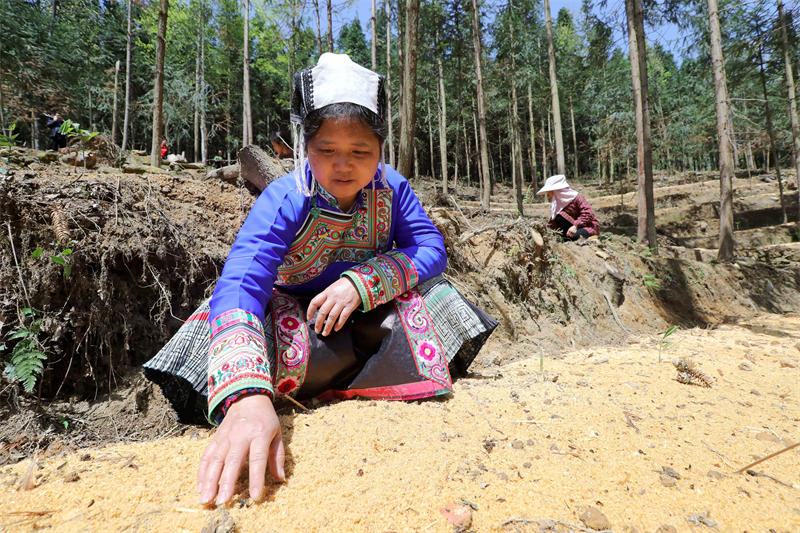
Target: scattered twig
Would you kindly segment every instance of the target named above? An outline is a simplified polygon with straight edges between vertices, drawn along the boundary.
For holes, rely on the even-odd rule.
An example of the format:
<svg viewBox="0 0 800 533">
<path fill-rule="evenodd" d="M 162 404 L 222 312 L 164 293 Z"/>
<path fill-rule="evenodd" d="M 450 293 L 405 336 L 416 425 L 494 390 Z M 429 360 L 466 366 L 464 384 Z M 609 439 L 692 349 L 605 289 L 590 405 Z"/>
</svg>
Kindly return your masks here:
<svg viewBox="0 0 800 533">
<path fill-rule="evenodd" d="M 284 398 L 295 405 L 300 408 L 304 411 L 308 411 L 308 408 L 306 407 L 298 401 L 291 397 L 292 396 L 285 395 Z"/>
<path fill-rule="evenodd" d="M 27 491 L 35 488 L 35 481 L 34 472 L 36 469 L 37 464 L 38 448 L 31 458 L 29 467 L 20 482 L 18 486 L 19 490 L 23 490 Z"/>
<path fill-rule="evenodd" d="M 603 290 L 602 294 L 607 303 L 610 310 L 614 319 L 619 326 L 626 334 L 630 335 L 631 331 L 626 328 L 622 323 L 621 320 L 616 312 L 609 296 L 607 292 Z"/>
<path fill-rule="evenodd" d="M 29 308 L 32 308 L 28 292 L 24 280 L 18 260 L 13 239 L 10 221 L 7 221 L 8 235 L 11 246 L 15 264 L 18 272 L 19 277 L 25 296 Z"/>
<path fill-rule="evenodd" d="M 728 467 L 733 468 L 735 467 L 722 455 L 722 454 L 706 443 L 704 442 L 706 441 L 701 441 L 707 448 L 718 456 Z"/>
<path fill-rule="evenodd" d="M 640 429 L 633 423 L 632 419 L 632 415 L 626 411 L 624 411 L 624 415 L 625 415 L 627 421 L 627 425 L 633 428 L 636 432 L 636 433 L 640 433 Z"/>
<path fill-rule="evenodd" d="M 573 530 L 585 533 L 613 533 L 613 530 L 600 530 L 588 529 L 578 525 L 554 519 L 539 519 L 517 518 L 510 518 L 501 523 L 501 527 L 513 523 L 535 523 L 541 526 L 545 524 L 552 525 L 559 525 L 573 529 Z"/>
<path fill-rule="evenodd" d="M 477 235 L 491 230 L 495 230 L 499 231 L 509 229 L 519 224 L 524 220 L 520 217 L 513 221 L 513 222 L 498 226 L 494 225 L 487 226 L 473 231 L 466 234 L 460 239 L 455 244 L 463 244 L 468 241 L 473 237 Z"/>
<path fill-rule="evenodd" d="M 475 230 L 475 229 L 469 221 L 463 212 L 461 208 L 453 195 L 449 195 L 449 199 L 450 201 L 458 211 L 461 215 L 461 216 L 464 221 L 471 229 Z"/>
<path fill-rule="evenodd" d="M 746 473 L 752 476 L 759 476 L 768 478 L 780 484 L 789 488 L 798 488 L 791 484 L 787 483 L 768 474 L 761 472 L 753 470 L 747 470 Z"/>
<path fill-rule="evenodd" d="M 752 467 L 772 458 L 788 451 L 800 445 L 800 441 L 797 442 L 786 447 L 765 457 L 760 459 L 737 470 L 733 473 L 740 473 L 752 468 Z"/>
</svg>

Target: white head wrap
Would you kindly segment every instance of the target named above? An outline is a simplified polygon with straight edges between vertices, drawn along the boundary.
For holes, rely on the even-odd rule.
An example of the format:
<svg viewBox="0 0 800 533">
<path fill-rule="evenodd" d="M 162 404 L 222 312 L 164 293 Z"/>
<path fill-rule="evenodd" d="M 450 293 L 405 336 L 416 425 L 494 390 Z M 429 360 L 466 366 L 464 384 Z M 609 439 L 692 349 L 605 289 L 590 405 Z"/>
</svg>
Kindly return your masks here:
<svg viewBox="0 0 800 533">
<path fill-rule="evenodd" d="M 313 179 L 310 189 L 305 178 L 306 159 L 305 154 L 305 142 L 302 123 L 310 112 L 335 103 L 351 103 L 360 105 L 371 111 L 384 121 L 386 116 L 385 80 L 383 76 L 355 63 L 345 54 L 324 53 L 320 57 L 316 66 L 301 70 L 294 75 L 294 90 L 290 114 L 292 125 L 295 171 L 298 188 L 306 197 L 312 194 L 317 182 Z M 380 178 L 385 186 L 385 164 L 381 146 L 381 167 Z"/>
</svg>

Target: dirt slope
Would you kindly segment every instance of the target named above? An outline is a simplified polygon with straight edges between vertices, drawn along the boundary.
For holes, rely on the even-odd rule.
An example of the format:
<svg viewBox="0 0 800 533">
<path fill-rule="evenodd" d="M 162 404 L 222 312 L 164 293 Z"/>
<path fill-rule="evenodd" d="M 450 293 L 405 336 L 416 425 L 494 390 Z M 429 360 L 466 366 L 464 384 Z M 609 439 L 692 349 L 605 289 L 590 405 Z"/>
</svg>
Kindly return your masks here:
<svg viewBox="0 0 800 533">
<path fill-rule="evenodd" d="M 272 485 L 264 502 L 253 504 L 241 492 L 228 511 L 240 532 L 379 531 L 452 532 L 440 509 L 453 501 L 474 503 L 473 531 L 539 531 L 541 526 L 552 526 L 550 531 L 575 530 L 552 522 L 530 522 L 549 519 L 582 527 L 583 507 L 590 506 L 605 514 L 613 531 L 652 531 L 668 524 L 683 532 L 708 529 L 692 522 L 716 523 L 717 531 L 800 531 L 798 448 L 754 467 L 755 476 L 730 472 L 800 439 L 800 315 L 767 315 L 718 328 L 681 330 L 669 338 L 678 342 L 663 351 L 661 364 L 654 336 L 634 336 L 621 348 L 596 346 L 541 360 L 532 353 L 520 353 L 521 360 L 457 382 L 455 395 L 443 401 L 400 403 L 353 401 L 319 407 L 307 413 L 282 415 L 281 420 L 289 453 L 288 482 Z M 203 431 L 153 442 L 65 452 L 43 460 L 34 471 L 35 489 L 16 491 L 31 461 L 0 469 L 1 531 L 199 531 L 215 512 L 199 507 L 194 489 L 195 467 L 208 437 Z M 689 357 L 711 382 L 711 388 L 679 383 L 671 359 Z M 492 343 L 488 350 L 516 349 Z"/>
</svg>

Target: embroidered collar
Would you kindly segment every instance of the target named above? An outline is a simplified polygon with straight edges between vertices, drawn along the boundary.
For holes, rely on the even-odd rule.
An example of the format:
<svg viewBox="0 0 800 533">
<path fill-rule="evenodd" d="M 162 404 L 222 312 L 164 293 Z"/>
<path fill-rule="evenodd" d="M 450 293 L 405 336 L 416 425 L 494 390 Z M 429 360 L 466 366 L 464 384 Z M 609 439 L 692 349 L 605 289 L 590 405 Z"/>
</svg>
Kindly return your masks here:
<svg viewBox="0 0 800 533">
<path fill-rule="evenodd" d="M 317 183 L 316 188 L 318 195 L 323 199 L 332 207 L 344 213 L 337 199 L 330 193 Z M 347 214 L 352 214 L 358 212 L 364 202 L 366 195 L 365 187 L 358 194 L 355 201 L 351 207 Z"/>
</svg>

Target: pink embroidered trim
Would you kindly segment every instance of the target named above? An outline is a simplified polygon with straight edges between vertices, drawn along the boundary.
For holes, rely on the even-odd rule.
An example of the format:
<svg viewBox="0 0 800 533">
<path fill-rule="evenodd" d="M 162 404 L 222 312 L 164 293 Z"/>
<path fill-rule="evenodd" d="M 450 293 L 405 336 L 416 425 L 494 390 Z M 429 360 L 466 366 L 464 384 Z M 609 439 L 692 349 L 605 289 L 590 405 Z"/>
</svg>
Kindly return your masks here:
<svg viewBox="0 0 800 533">
<path fill-rule="evenodd" d="M 208 385 L 209 420 L 214 422 L 217 416 L 216 411 L 224 400 L 232 394 L 247 388 L 262 388 L 272 397 L 273 393 L 271 374 L 266 348 L 266 343 L 261 322 L 255 315 L 240 309 L 234 309 L 219 316 L 211 324 L 212 335 L 209 350 Z"/>
<path fill-rule="evenodd" d="M 303 384 L 307 370 L 309 359 L 309 335 L 304 312 L 296 299 L 277 290 L 273 290 L 271 302 L 276 348 L 276 366 L 275 387 L 278 393 L 284 395 L 294 395 Z"/>
<path fill-rule="evenodd" d="M 390 400 L 411 400 L 425 398 L 445 394 L 452 392 L 452 388 L 443 388 L 438 383 L 431 381 L 422 381 L 412 383 L 399 385 L 361 389 L 341 390 L 330 390 L 323 393 L 316 398 L 321 401 L 330 401 L 336 399 L 349 399 L 359 397 L 364 398 Z"/>
<path fill-rule="evenodd" d="M 410 346 L 418 372 L 421 376 L 438 384 L 447 390 L 452 391 L 452 382 L 443 349 L 434 328 L 424 301 L 418 290 L 414 288 L 396 297 L 394 301 Z"/>
<path fill-rule="evenodd" d="M 363 311 L 369 311 L 380 305 L 389 301 L 417 285 L 419 277 L 415 266 L 406 254 L 398 250 L 393 250 L 380 255 L 352 268 L 342 274 L 353 282 L 361 298 Z"/>
</svg>

